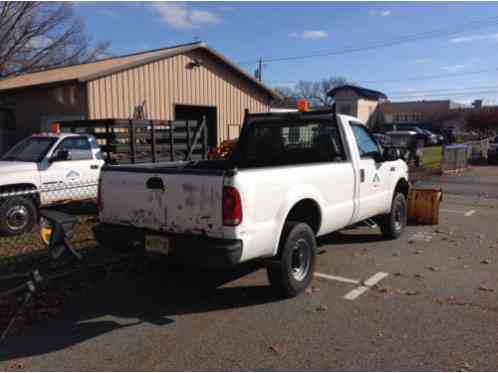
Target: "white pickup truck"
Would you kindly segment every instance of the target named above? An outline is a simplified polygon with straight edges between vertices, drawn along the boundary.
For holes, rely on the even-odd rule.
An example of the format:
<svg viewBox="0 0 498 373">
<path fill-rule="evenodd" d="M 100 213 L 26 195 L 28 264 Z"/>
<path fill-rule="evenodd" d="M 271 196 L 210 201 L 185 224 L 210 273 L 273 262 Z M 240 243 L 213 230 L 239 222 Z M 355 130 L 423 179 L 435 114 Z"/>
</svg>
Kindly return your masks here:
<svg viewBox="0 0 498 373">
<path fill-rule="evenodd" d="M 38 209 L 50 205 L 97 198 L 97 188 L 101 168 L 104 163 L 100 150 L 94 137 L 89 135 L 64 133 L 45 133 L 28 137 L 17 144 L 0 159 L 0 235 L 14 235 L 29 231 L 37 221 Z"/>
<path fill-rule="evenodd" d="M 171 252 L 201 264 L 219 266 L 236 264 L 259 258 L 267 264 L 270 283 L 285 296 L 294 296 L 308 286 L 312 278 L 315 265 L 316 245 L 315 238 L 369 219 L 377 222 L 386 238 L 395 240 L 403 231 L 407 219 L 408 168 L 393 148 L 382 149 L 359 119 L 329 111 L 253 114 L 246 116 L 238 145 L 228 160 L 118 166 L 105 166 L 102 170 L 99 195 L 100 225 L 95 228 L 96 238 L 101 244 L 119 249 L 142 248 Z"/>
</svg>

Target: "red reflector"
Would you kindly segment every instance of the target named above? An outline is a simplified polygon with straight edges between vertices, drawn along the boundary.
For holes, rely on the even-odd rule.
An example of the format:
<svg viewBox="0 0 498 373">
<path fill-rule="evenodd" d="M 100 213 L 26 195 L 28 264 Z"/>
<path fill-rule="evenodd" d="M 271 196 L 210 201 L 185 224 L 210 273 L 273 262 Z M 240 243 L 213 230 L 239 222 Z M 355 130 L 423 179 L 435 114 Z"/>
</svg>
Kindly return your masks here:
<svg viewBox="0 0 498 373">
<path fill-rule="evenodd" d="M 242 223 L 242 211 L 241 200 L 240 195 L 236 188 L 229 186 L 225 186 L 223 189 L 223 224 L 226 226 L 236 226 Z"/>
</svg>

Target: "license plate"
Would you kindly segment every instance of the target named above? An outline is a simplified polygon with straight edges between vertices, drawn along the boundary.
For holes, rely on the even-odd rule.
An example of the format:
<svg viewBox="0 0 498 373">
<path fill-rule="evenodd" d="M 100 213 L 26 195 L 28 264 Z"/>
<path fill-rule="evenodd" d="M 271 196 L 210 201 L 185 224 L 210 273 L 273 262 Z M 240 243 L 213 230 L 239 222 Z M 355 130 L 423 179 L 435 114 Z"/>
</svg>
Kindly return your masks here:
<svg viewBox="0 0 498 373">
<path fill-rule="evenodd" d="M 164 255 L 168 255 L 171 249 L 170 246 L 170 242 L 169 238 L 163 236 L 155 235 L 146 235 L 145 240 L 145 246 L 147 251 L 153 253 L 163 254 Z"/>
</svg>

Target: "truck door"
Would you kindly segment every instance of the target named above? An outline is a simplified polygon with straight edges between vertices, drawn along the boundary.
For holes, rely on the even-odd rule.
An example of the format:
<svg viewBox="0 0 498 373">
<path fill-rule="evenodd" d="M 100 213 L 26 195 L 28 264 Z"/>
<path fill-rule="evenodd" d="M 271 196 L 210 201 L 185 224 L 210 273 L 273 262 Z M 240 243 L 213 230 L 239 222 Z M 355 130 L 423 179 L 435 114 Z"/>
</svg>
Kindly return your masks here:
<svg viewBox="0 0 498 373">
<path fill-rule="evenodd" d="M 389 165 L 388 162 L 376 162 L 381 153 L 381 150 L 371 134 L 367 130 L 364 125 L 358 122 L 350 121 L 351 128 L 355 139 L 359 155 L 358 166 L 356 170 L 359 186 L 355 221 L 360 221 L 374 216 L 379 214 L 388 213 L 390 206 L 390 198 L 391 185 Z"/>
<path fill-rule="evenodd" d="M 101 162 L 94 159 L 88 137 L 82 136 L 80 137 L 69 137 L 62 140 L 51 154 L 53 160 L 45 170 L 41 171 L 41 194 L 42 204 L 47 204 L 65 201 L 82 200 L 96 198 Z M 70 156 L 66 158 L 64 157 L 57 159 L 58 155 L 64 153 Z"/>
</svg>

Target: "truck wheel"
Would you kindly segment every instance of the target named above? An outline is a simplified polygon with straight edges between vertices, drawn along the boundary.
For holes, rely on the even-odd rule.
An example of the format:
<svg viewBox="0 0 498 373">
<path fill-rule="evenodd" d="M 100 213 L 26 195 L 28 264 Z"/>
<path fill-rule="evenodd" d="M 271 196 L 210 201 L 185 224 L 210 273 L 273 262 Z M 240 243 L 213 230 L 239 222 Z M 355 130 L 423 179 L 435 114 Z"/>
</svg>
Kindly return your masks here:
<svg viewBox="0 0 498 373">
<path fill-rule="evenodd" d="M 279 263 L 268 266 L 268 278 L 272 287 L 285 297 L 294 297 L 308 287 L 313 278 L 316 254 L 316 244 L 315 235 L 311 228 L 305 223 L 293 222 L 289 222 L 285 224 L 281 240 L 279 252 Z"/>
<path fill-rule="evenodd" d="M 37 219 L 37 210 L 32 200 L 24 197 L 15 197 L 4 200 L 0 205 L 0 233 L 9 236 L 20 234 L 31 231 Z"/>
<path fill-rule="evenodd" d="M 407 204 L 406 200 L 405 195 L 401 193 L 397 193 L 393 199 L 390 213 L 381 217 L 378 221 L 381 231 L 383 235 L 386 239 L 395 239 L 399 238 L 402 234 L 406 226 L 407 218 Z"/>
</svg>

